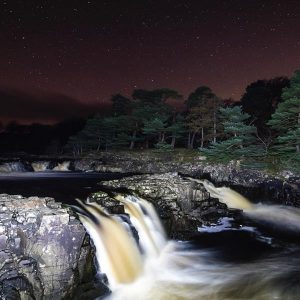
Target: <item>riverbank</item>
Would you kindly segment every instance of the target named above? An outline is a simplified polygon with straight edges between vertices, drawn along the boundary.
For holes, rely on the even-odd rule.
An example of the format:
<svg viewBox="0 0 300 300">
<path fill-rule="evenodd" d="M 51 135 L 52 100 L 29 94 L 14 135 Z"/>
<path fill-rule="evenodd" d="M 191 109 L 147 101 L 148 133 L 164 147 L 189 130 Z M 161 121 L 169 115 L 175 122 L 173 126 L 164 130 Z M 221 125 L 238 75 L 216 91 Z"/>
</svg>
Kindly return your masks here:
<svg viewBox="0 0 300 300">
<path fill-rule="evenodd" d="M 196 151 L 187 151 L 158 152 L 150 151 L 121 151 L 93 153 L 80 158 L 66 157 L 42 157 L 26 156 L 10 158 L 0 159 L 0 172 L 6 173 L 13 172 L 65 171 L 94 172 L 145 174 L 158 174 L 175 172 L 184 176 L 188 176 L 196 178 L 207 179 L 218 185 L 224 185 L 229 186 L 240 192 L 254 201 L 259 201 L 264 198 L 271 199 L 274 203 L 287 205 L 300 206 L 300 176 L 288 170 L 266 170 L 251 168 L 245 168 L 240 161 L 233 161 L 227 164 L 209 162 Z"/>
<path fill-rule="evenodd" d="M 83 176 L 98 174 L 92 172 L 106 172 L 112 175 L 116 172 L 121 173 L 120 179 L 102 181 L 98 193 L 90 196 L 90 200 L 98 203 L 113 214 L 124 214 L 124 206 L 116 201 L 112 195 L 118 193 L 124 196 L 128 195 L 145 198 L 153 204 L 157 210 L 167 232 L 168 237 L 181 240 L 188 240 L 200 234 L 204 236 L 200 231 L 206 228 L 213 228 L 217 230 L 225 224 L 227 230 L 234 231 L 240 229 L 248 230 L 249 224 L 239 209 L 231 209 L 211 196 L 199 182 L 190 179 L 208 179 L 218 186 L 228 186 L 240 192 L 254 202 L 261 202 L 294 206 L 300 206 L 300 178 L 288 171 L 273 174 L 259 170 L 243 168 L 239 162 L 232 162 L 228 164 L 212 164 L 207 162 L 193 153 L 183 155 L 179 153 L 159 153 L 143 151 L 144 152 L 117 152 L 109 153 L 105 152 L 76 159 L 69 157 L 26 157 L 3 161 L 0 166 L 3 175 L 15 176 L 10 172 L 27 172 L 28 176 L 43 176 L 45 171 L 51 174 L 59 173 L 61 182 L 64 175 L 72 174 L 71 170 Z M 4 235 L 3 250 L 5 254 L 8 250 L 15 256 L 15 250 L 22 255 L 21 259 L 28 257 L 38 266 L 37 271 L 33 271 L 29 276 L 38 276 L 38 283 L 29 281 L 33 285 L 47 282 L 40 270 L 45 270 L 43 260 L 44 254 L 36 255 L 36 247 L 24 248 L 23 243 L 25 239 L 26 245 L 35 244 L 35 240 L 31 238 L 27 241 L 27 235 L 36 236 L 36 232 L 45 234 L 41 239 L 39 250 L 54 242 L 56 249 L 60 249 L 61 240 L 53 237 L 50 241 L 46 238 L 49 234 L 42 226 L 46 222 L 37 223 L 41 227 L 27 229 L 28 224 L 26 207 L 32 198 L 4 195 L 5 201 L 3 208 L 13 200 L 18 209 L 13 207 L 9 213 L 9 221 L 4 232 L 10 232 L 10 227 L 17 229 L 17 236 Z M 36 215 L 40 214 L 39 219 L 43 220 L 45 214 L 48 218 L 48 209 L 51 214 L 49 231 L 54 226 L 56 231 L 70 231 L 69 227 L 75 224 L 81 237 L 75 237 L 77 244 L 68 252 L 74 259 L 73 266 L 80 260 L 82 250 L 87 255 L 82 258 L 82 265 L 86 265 L 87 260 L 91 261 L 91 248 L 86 240 L 85 231 L 74 215 L 52 200 L 35 197 L 38 204 L 33 210 Z M 68 275 L 70 279 L 65 290 L 51 289 L 43 291 L 44 295 L 55 295 L 59 298 L 78 293 L 78 285 L 83 272 L 79 263 L 72 274 L 59 273 L 57 281 L 57 288 L 61 285 L 61 281 Z M 260 233 L 255 231 L 251 227 L 249 231 L 254 239 L 261 240 Z M 61 214 L 62 211 L 64 215 L 62 224 L 55 224 L 56 214 Z M 68 244 L 73 245 L 74 236 L 70 234 L 66 239 Z M 87 282 L 84 288 L 93 293 L 94 289 L 89 290 L 91 282 Z M 34 297 L 38 300 L 42 295 L 35 292 Z M 17 219 L 13 215 L 14 210 L 18 212 Z M 19 246 L 15 249 L 19 239 L 21 235 Z M 6 266 L 0 271 L 7 272 Z M 137 231 L 133 229 L 133 235 L 137 235 Z M 88 273 L 90 277 L 93 273 L 90 269 Z M 8 243 L 13 237 L 14 243 Z M 26 228 L 26 234 L 24 239 L 23 233 Z M 51 268 L 52 260 L 48 260 Z M 264 243 L 269 242 L 268 237 Z M 12 281 L 8 281 L 9 287 Z M 10 293 L 10 289 L 4 293 Z M 271 234 L 275 233 L 272 228 Z M 30 291 L 29 286 L 26 293 Z M 16 284 L 17 289 L 21 288 Z M 52 268 L 56 272 L 56 267 Z"/>
</svg>

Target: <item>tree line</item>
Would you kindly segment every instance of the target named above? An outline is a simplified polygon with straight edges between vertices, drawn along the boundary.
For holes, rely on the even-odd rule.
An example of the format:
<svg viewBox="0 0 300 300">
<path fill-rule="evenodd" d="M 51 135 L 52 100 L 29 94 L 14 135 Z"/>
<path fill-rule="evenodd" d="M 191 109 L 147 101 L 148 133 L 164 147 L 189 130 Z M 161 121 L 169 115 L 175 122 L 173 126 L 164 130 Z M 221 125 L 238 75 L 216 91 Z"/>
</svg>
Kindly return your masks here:
<svg viewBox="0 0 300 300">
<path fill-rule="evenodd" d="M 170 99 L 183 103 L 183 97 L 177 91 L 165 88 L 152 90 L 136 89 L 130 98 L 117 93 L 111 98 L 112 106 L 111 114 L 105 117 L 96 115 L 88 119 L 84 128 L 80 132 L 69 139 L 66 149 L 76 155 L 80 155 L 86 151 L 96 151 L 122 148 L 135 149 L 144 149 L 153 148 L 163 151 L 170 151 L 176 147 L 185 147 L 189 149 L 197 149 L 206 157 L 221 161 L 228 161 L 235 159 L 258 161 L 271 158 L 294 164 L 300 162 L 300 71 L 296 71 L 291 80 L 285 77 L 277 77 L 270 80 L 259 80 L 250 84 L 239 102 L 235 102 L 230 99 L 220 99 L 208 86 L 201 86 L 191 93 L 184 102 L 184 108 L 179 111 L 170 104 Z"/>
</svg>

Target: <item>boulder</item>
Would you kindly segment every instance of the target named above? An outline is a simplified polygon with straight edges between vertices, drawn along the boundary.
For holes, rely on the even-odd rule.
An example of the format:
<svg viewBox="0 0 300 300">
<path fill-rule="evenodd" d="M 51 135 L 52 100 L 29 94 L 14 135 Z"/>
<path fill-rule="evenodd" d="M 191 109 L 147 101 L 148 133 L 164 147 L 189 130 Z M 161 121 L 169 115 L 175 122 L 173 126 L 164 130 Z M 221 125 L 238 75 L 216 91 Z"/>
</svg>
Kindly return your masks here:
<svg viewBox="0 0 300 300">
<path fill-rule="evenodd" d="M 17 195 L 11 195 L 1 194 L 0 199 L 0 299 L 60 299 L 70 297 L 83 277 L 86 267 L 85 263 L 91 251 L 89 244 L 82 245 L 86 235 L 84 229 L 80 222 L 58 203 L 51 198 L 31 197 L 27 198 Z"/>
</svg>

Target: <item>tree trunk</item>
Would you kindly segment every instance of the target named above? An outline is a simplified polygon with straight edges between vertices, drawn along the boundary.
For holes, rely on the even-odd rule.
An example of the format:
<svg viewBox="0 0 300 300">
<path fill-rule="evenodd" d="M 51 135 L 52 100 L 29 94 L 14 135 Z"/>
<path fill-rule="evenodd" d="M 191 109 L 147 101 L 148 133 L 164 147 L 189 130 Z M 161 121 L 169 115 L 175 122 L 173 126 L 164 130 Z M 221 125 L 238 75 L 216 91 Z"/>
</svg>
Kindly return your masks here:
<svg viewBox="0 0 300 300">
<path fill-rule="evenodd" d="M 99 152 L 101 144 L 100 142 L 100 138 L 98 138 L 97 150 L 95 151 Z"/>
<path fill-rule="evenodd" d="M 135 145 L 136 134 L 137 134 L 136 130 L 135 129 L 132 135 L 132 138 L 129 149 L 131 150 L 134 149 Z"/>
<path fill-rule="evenodd" d="M 190 149 L 191 149 L 191 132 L 189 132 L 188 135 L 188 139 L 187 148 Z"/>
<path fill-rule="evenodd" d="M 300 144 L 297 144 L 296 147 L 296 151 L 299 152 L 300 152 Z M 300 112 L 298 115 L 298 125 L 300 125 Z"/>
<path fill-rule="evenodd" d="M 196 132 L 194 132 L 192 133 L 191 144 L 191 148 L 189 149 L 193 149 L 194 147 L 194 142 L 196 134 Z"/>
<path fill-rule="evenodd" d="M 175 146 L 176 141 L 176 137 L 174 136 L 172 136 L 171 145 L 173 149 Z"/>
<path fill-rule="evenodd" d="M 217 123 L 216 116 L 216 111 L 214 111 L 213 120 L 213 134 L 214 134 L 213 138 L 213 142 L 216 143 L 217 128 L 217 124 L 215 123 Z"/>
<path fill-rule="evenodd" d="M 200 145 L 201 149 L 202 149 L 204 145 L 204 129 L 202 126 L 201 131 L 201 147 Z"/>
</svg>

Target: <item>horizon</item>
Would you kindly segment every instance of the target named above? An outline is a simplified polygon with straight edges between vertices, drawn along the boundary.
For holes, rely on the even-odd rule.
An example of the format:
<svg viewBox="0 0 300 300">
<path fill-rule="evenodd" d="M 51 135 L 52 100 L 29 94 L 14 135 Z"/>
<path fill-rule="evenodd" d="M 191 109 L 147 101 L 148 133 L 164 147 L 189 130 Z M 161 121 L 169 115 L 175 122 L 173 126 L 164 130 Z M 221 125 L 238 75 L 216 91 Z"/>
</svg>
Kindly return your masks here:
<svg viewBox="0 0 300 300">
<path fill-rule="evenodd" d="M 34 90 L 28 91 L 20 89 L 5 87 L 0 85 L 0 99 L 8 97 L 10 100 L 7 106 L 4 105 L 0 113 L 0 122 L 5 126 L 13 122 L 15 122 L 20 125 L 42 124 L 47 125 L 54 125 L 68 119 L 76 117 L 85 118 L 97 113 L 104 114 L 110 111 L 111 107 L 111 97 L 119 93 L 112 94 L 108 101 L 95 103 L 86 103 L 78 99 L 73 98 L 65 94 L 53 92 L 48 92 L 41 90 Z M 183 110 L 185 106 L 185 102 L 190 94 L 196 90 L 199 85 L 186 95 L 181 94 L 179 90 L 176 90 L 182 95 L 182 99 L 170 100 L 172 106 L 179 110 Z M 233 100 L 235 102 L 239 102 L 246 91 L 247 85 L 244 90 L 239 99 L 219 97 L 225 101 L 229 99 Z M 26 109 L 21 111 L 21 113 L 13 110 L 15 106 L 23 105 L 26 104 Z M 272 78 L 260 78 L 250 83 L 262 80 L 263 81 L 284 76 L 275 76 Z M 129 95 L 121 94 L 131 99 L 133 90 Z M 72 111 L 68 113 L 70 104 L 72 107 Z M 60 100 L 66 101 L 63 104 L 58 101 Z M 9 115 L 14 114 L 15 112 L 16 118 Z M 35 115 L 39 112 L 43 114 Z"/>
</svg>

